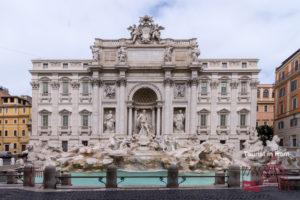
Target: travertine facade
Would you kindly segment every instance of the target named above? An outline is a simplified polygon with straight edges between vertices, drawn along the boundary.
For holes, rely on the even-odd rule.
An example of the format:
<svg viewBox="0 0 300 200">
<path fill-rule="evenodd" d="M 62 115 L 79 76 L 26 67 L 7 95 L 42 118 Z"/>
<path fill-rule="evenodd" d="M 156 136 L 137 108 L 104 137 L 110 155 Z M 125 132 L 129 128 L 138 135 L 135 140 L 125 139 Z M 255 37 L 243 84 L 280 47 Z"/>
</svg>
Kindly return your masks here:
<svg viewBox="0 0 300 200">
<path fill-rule="evenodd" d="M 160 32 L 164 28 L 154 23 L 150 17 L 146 16 L 140 19 L 140 25 L 130 26 L 131 38 L 127 39 L 110 40 L 96 39 L 91 48 L 94 59 L 80 60 L 33 60 L 32 78 L 33 114 L 32 120 L 33 128 L 31 142 L 47 142 L 52 145 L 61 147 L 66 150 L 68 146 L 77 145 L 88 145 L 106 140 L 113 135 L 120 137 L 131 137 L 136 134 L 143 135 L 153 135 L 153 137 L 168 137 L 175 138 L 179 141 L 184 141 L 192 137 L 198 137 L 201 141 L 208 140 L 224 143 L 234 143 L 238 149 L 242 143 L 249 138 L 249 132 L 256 127 L 256 103 L 258 75 L 257 59 L 197 59 L 200 53 L 196 39 L 177 40 L 173 39 L 161 39 Z"/>
</svg>

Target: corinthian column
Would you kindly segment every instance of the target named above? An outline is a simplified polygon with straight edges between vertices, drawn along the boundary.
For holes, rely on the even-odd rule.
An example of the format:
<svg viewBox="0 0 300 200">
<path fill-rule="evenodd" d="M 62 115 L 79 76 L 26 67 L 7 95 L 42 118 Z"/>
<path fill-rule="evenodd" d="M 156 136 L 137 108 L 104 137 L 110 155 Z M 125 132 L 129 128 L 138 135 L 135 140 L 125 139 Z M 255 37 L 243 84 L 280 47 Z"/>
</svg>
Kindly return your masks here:
<svg viewBox="0 0 300 200">
<path fill-rule="evenodd" d="M 172 92 L 171 88 L 173 84 L 173 80 L 170 78 L 165 78 L 164 85 L 165 83 L 165 98 L 164 115 L 164 134 L 170 134 L 173 132 L 172 127 L 172 95 L 171 91 Z"/>
<path fill-rule="evenodd" d="M 99 135 L 99 108 L 98 110 L 99 104 L 99 87 L 101 83 L 101 81 L 99 77 L 99 73 L 98 71 L 94 71 L 93 74 L 92 82 L 93 90 L 92 99 L 93 97 L 92 105 L 93 109 L 92 114 L 92 134 L 95 135 Z"/>
<path fill-rule="evenodd" d="M 197 91 L 198 79 L 199 78 L 195 77 L 190 80 L 191 89 L 190 98 L 191 96 L 190 111 L 190 130 L 189 134 L 196 134 L 196 130 L 197 124 L 196 125 L 197 119 Z"/>
<path fill-rule="evenodd" d="M 126 109 L 125 98 L 125 94 L 126 78 L 122 77 L 120 79 L 119 77 L 118 83 L 117 81 L 119 88 L 119 111 L 116 112 L 119 112 L 118 116 L 120 117 L 116 118 L 120 121 L 119 122 L 118 134 L 126 134 L 126 124 L 125 124 L 127 120 L 126 119 Z"/>
</svg>

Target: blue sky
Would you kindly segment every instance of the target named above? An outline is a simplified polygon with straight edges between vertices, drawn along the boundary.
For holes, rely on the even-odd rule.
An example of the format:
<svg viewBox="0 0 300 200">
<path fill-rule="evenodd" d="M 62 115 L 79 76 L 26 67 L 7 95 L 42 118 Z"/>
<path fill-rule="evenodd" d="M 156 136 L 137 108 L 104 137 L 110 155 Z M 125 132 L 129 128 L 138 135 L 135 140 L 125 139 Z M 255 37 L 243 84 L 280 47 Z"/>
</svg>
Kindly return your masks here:
<svg viewBox="0 0 300 200">
<path fill-rule="evenodd" d="M 89 47 L 93 42 L 94 38 L 111 38 L 130 37 L 126 27 L 138 22 L 138 17 L 148 14 L 153 16 L 155 21 L 165 27 L 161 37 L 182 38 L 197 38 L 202 58 L 260 58 L 259 66 L 262 70 L 260 76 L 260 83 L 274 83 L 274 69 L 286 58 L 300 47 L 300 25 L 300 1 L 296 0 L 172 0 L 108 0 L 104 1 L 94 0 L 0 0 L 0 85 L 8 88 L 12 94 L 31 94 L 30 75 L 28 71 L 31 67 L 31 59 L 40 58 L 91 58 L 91 53 Z"/>
</svg>

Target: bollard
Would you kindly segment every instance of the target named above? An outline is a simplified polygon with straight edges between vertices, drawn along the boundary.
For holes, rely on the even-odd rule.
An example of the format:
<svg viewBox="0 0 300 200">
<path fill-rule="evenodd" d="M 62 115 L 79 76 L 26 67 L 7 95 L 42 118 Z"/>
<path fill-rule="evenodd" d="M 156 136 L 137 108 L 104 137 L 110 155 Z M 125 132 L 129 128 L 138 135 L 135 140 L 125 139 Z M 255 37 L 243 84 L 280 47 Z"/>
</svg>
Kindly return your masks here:
<svg viewBox="0 0 300 200">
<path fill-rule="evenodd" d="M 30 165 L 26 165 L 24 168 L 24 172 L 23 185 L 24 186 L 34 187 L 35 185 L 35 170 L 34 166 Z"/>
<path fill-rule="evenodd" d="M 115 188 L 119 187 L 117 185 L 117 169 L 115 165 L 112 165 L 107 168 L 106 177 L 106 188 Z"/>
<path fill-rule="evenodd" d="M 72 186 L 71 179 L 71 174 L 69 173 L 62 173 L 61 176 L 61 185 L 64 186 Z"/>
<path fill-rule="evenodd" d="M 225 184 L 225 175 L 224 171 L 218 171 L 216 172 L 215 173 L 215 185 L 224 184 Z"/>
<path fill-rule="evenodd" d="M 3 166 L 3 160 L 4 159 L 0 158 L 0 167 Z"/>
<path fill-rule="evenodd" d="M 178 180 L 178 169 L 176 165 L 171 165 L 168 169 L 167 185 L 167 188 L 177 188 L 179 187 Z"/>
<path fill-rule="evenodd" d="M 7 171 L 7 184 L 17 184 L 17 178 L 16 175 L 17 177 L 17 172 L 14 170 L 10 169 L 8 170 Z"/>
<path fill-rule="evenodd" d="M 238 166 L 229 166 L 228 173 L 228 187 L 240 187 L 240 167 Z"/>
<path fill-rule="evenodd" d="M 44 176 L 43 183 L 44 189 L 56 189 L 56 169 L 55 167 L 50 165 L 50 166 L 45 167 L 43 175 Z"/>
<path fill-rule="evenodd" d="M 250 173 L 251 179 L 251 181 L 255 182 L 256 185 L 262 185 L 262 170 L 261 166 L 252 166 L 251 169 Z"/>
</svg>

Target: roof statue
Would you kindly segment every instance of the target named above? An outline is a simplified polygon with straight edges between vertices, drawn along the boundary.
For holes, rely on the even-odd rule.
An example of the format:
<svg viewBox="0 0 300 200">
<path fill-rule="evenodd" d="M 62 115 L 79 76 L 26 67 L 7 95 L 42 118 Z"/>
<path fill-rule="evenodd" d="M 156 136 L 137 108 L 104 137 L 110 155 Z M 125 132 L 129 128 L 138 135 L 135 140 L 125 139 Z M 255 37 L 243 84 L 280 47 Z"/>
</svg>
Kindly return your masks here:
<svg viewBox="0 0 300 200">
<path fill-rule="evenodd" d="M 127 28 L 130 31 L 132 43 L 136 43 L 137 42 L 146 44 L 148 43 L 155 42 L 159 43 L 161 38 L 160 37 L 160 30 L 164 30 L 164 27 L 160 26 L 157 24 L 155 24 L 151 16 L 146 15 L 142 17 L 140 17 L 139 25 L 138 26 L 136 25 L 135 24 Z"/>
</svg>

